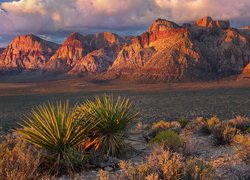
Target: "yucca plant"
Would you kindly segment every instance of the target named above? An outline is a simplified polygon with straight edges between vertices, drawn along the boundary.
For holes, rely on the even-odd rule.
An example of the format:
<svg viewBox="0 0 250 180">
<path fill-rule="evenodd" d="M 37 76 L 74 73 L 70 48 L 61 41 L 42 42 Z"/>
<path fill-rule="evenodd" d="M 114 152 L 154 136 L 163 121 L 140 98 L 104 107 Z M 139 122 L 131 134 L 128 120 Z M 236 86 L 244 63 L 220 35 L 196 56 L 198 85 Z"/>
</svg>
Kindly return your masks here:
<svg viewBox="0 0 250 180">
<path fill-rule="evenodd" d="M 68 156 L 68 152 L 75 148 L 79 145 L 84 141 L 88 134 L 96 125 L 97 121 L 93 123 L 90 121 L 85 119 L 83 120 L 81 116 L 77 116 L 75 113 L 76 106 L 71 109 L 68 101 L 63 103 L 58 101 L 56 104 L 50 103 L 38 106 L 37 108 L 32 111 L 30 115 L 26 117 L 23 124 L 20 124 L 23 128 L 18 131 L 22 136 L 23 139 L 45 150 L 50 156 L 55 158 L 55 164 L 60 165 L 66 166 L 67 169 L 73 169 L 73 162 L 70 161 L 71 158 Z"/>
<path fill-rule="evenodd" d="M 98 150 L 107 155 L 116 156 L 121 155 L 124 151 L 127 146 L 128 145 L 124 142 L 127 128 L 131 122 L 132 122 L 138 117 L 138 113 L 134 107 L 128 99 L 119 97 L 116 99 L 112 96 L 105 95 L 102 97 L 96 97 L 94 101 L 87 100 L 86 102 L 78 106 L 77 113 L 92 121 L 92 123 L 99 122 L 95 128 L 90 138 L 92 143 L 85 144 L 85 148 L 89 148 L 92 147 L 96 150 Z"/>
</svg>

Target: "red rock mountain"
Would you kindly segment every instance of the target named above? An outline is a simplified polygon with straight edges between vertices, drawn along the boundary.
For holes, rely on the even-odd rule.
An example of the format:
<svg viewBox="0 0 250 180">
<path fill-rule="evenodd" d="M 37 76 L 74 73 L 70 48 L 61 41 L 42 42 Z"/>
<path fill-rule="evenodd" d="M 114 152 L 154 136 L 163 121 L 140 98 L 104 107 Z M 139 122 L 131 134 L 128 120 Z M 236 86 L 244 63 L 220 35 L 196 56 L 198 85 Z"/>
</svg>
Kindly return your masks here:
<svg viewBox="0 0 250 180">
<path fill-rule="evenodd" d="M 185 24 L 184 26 L 180 26 L 170 21 L 162 19 L 157 19 L 150 27 L 148 31 L 133 39 L 133 43 L 124 47 L 118 55 L 112 66 L 106 74 L 105 72 L 105 78 L 111 79 L 118 78 L 122 78 L 143 81 L 162 81 L 167 82 L 200 80 L 227 76 L 241 73 L 246 64 L 250 62 L 250 48 L 249 44 L 250 40 L 248 36 L 239 30 L 231 28 L 229 21 L 215 21 L 210 17 L 204 17 L 196 22 L 195 24 Z"/>
<path fill-rule="evenodd" d="M 108 68 L 106 64 L 111 65 L 122 46 L 126 42 L 124 39 L 113 33 L 107 32 L 99 33 L 94 35 L 90 35 L 84 36 L 78 33 L 74 33 L 70 35 L 57 51 L 51 58 L 49 62 L 45 66 L 45 71 L 51 71 L 68 72 L 68 74 L 73 75 L 79 75 L 94 74 L 102 72 Z"/>
<path fill-rule="evenodd" d="M 198 20 L 192 24 L 184 24 L 181 26 L 171 21 L 160 19 L 155 20 L 149 27 L 147 31 L 138 36 L 131 36 L 123 38 L 113 33 L 107 32 L 89 35 L 84 36 L 78 33 L 71 34 L 59 48 L 56 44 L 43 40 L 33 35 L 22 36 L 15 38 L 9 46 L 8 45 L 0 56 L 0 69 L 33 70 L 42 69 L 46 72 L 57 72 L 64 73 L 70 76 L 94 76 L 98 79 L 125 79 L 134 81 L 155 82 L 176 82 L 197 81 L 224 77 L 234 75 L 241 74 L 245 67 L 243 74 L 248 74 L 249 69 L 247 65 L 250 63 L 250 32 L 248 27 L 237 29 L 231 27 L 229 21 L 215 20 L 208 16 Z"/>
<path fill-rule="evenodd" d="M 50 58 L 55 52 L 58 47 L 58 45 L 54 43 L 47 41 L 44 40 L 36 36 L 32 35 L 22 35 L 24 36 L 19 36 L 14 39 L 5 49 L 0 56 L 0 68 L 3 69 L 19 71 L 26 70 L 39 70 L 43 68 L 45 64 L 49 61 Z"/>
</svg>

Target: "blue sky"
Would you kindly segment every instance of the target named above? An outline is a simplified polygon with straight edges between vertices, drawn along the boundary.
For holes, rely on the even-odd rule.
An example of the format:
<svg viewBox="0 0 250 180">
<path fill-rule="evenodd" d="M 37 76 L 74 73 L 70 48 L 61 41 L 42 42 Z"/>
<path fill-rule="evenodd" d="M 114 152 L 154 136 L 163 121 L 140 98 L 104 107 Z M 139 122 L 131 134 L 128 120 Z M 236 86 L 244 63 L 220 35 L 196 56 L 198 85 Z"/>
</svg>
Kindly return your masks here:
<svg viewBox="0 0 250 180">
<path fill-rule="evenodd" d="M 63 41 L 68 34 L 72 32 L 79 32 L 85 34 L 106 31 L 110 31 L 115 32 L 120 35 L 125 35 L 138 34 L 146 30 L 149 25 L 157 18 L 164 18 L 180 24 L 187 22 L 193 22 L 201 17 L 209 15 L 216 19 L 221 19 L 230 20 L 233 27 L 237 27 L 250 25 L 250 0 L 162 0 L 19 0 L 13 3 L 13 0 L 0 0 L 0 47 L 5 46 L 17 35 L 31 33 L 38 35 L 48 40 L 55 41 L 59 43 Z"/>
</svg>

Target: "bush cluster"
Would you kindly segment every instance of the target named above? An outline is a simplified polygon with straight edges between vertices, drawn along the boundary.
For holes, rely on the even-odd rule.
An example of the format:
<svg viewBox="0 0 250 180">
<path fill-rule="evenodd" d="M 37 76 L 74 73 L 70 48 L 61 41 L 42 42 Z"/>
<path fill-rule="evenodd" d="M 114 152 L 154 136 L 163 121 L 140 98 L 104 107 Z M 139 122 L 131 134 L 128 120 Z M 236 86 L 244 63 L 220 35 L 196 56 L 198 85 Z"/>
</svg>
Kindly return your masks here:
<svg viewBox="0 0 250 180">
<path fill-rule="evenodd" d="M 0 155 L 1 156 L 0 167 L 1 176 L 6 177 L 18 177 L 15 171 L 22 173 L 23 171 L 16 167 L 10 167 L 9 161 L 20 166 L 27 170 L 27 177 L 33 177 L 34 172 L 42 171 L 43 169 L 52 174 L 56 174 L 67 173 L 72 174 L 74 172 L 83 168 L 90 157 L 95 153 L 110 156 L 118 156 L 125 152 L 127 145 L 125 142 L 126 132 L 129 125 L 138 117 L 138 113 L 132 105 L 129 99 L 119 97 L 116 99 L 112 96 L 104 96 L 102 98 L 96 97 L 94 101 L 87 100 L 85 103 L 71 107 L 68 102 L 48 103 L 37 107 L 27 116 L 21 125 L 23 127 L 17 130 L 17 136 L 22 139 L 14 142 L 14 148 L 8 148 L 9 143 L 2 143 L 1 146 L 8 146 L 0 148 L 5 150 Z M 24 142 L 34 150 L 37 154 L 29 152 L 29 148 L 24 147 L 20 147 L 20 141 Z M 22 159 L 23 155 L 30 162 L 26 164 L 26 160 Z M 25 156 L 28 152 L 30 156 Z M 19 152 L 16 147 L 20 148 Z M 15 160 L 17 163 L 12 162 Z"/>
<path fill-rule="evenodd" d="M 129 162 L 120 161 L 120 167 L 123 171 L 126 180 L 127 179 L 135 180 L 140 179 L 181 179 L 179 180 L 190 179 L 202 180 L 205 179 L 215 179 L 214 170 L 211 165 L 206 163 L 199 159 L 192 159 L 184 160 L 180 154 L 167 150 L 163 147 L 158 147 L 152 152 L 143 164 L 138 165 L 134 165 Z"/>
</svg>

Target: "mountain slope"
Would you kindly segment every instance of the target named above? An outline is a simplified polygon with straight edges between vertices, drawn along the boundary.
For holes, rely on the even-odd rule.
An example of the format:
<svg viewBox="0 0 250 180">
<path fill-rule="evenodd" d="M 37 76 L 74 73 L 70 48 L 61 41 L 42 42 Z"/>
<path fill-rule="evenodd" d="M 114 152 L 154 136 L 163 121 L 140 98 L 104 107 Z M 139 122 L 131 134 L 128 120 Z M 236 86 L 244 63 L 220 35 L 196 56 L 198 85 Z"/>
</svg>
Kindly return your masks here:
<svg viewBox="0 0 250 180">
<path fill-rule="evenodd" d="M 38 70 L 42 69 L 45 64 L 54 53 L 58 47 L 58 45 L 54 43 L 47 41 L 44 40 L 36 36 L 32 35 L 22 35 L 24 36 L 19 36 L 17 37 L 8 45 L 0 56 L 0 68 L 3 69 L 7 70 L 12 69 L 17 71 L 30 70 Z"/>
<path fill-rule="evenodd" d="M 236 29 L 230 28 L 230 23 L 227 21 L 215 21 L 210 17 L 205 17 L 200 19 L 194 24 L 185 24 L 184 26 L 180 26 L 173 22 L 162 19 L 158 19 L 149 27 L 148 31 L 133 39 L 133 43 L 124 47 L 119 53 L 117 58 L 112 66 L 105 75 L 104 78 L 111 79 L 122 78 L 139 81 L 150 81 L 154 82 L 161 81 L 165 82 L 188 81 L 192 81 L 203 80 L 239 74 L 247 63 L 250 62 L 250 54 L 249 37 L 245 34 Z"/>
</svg>

